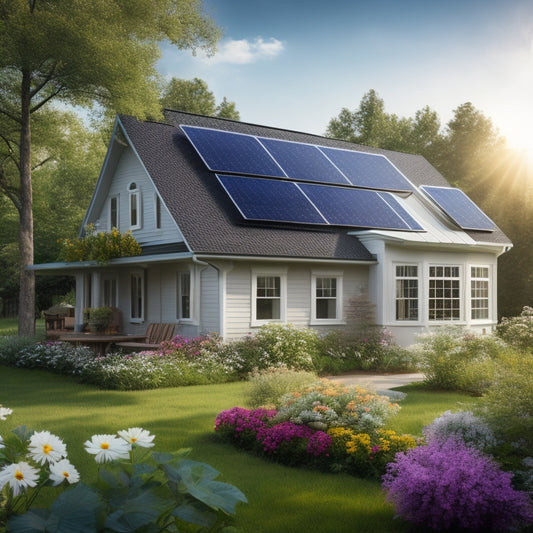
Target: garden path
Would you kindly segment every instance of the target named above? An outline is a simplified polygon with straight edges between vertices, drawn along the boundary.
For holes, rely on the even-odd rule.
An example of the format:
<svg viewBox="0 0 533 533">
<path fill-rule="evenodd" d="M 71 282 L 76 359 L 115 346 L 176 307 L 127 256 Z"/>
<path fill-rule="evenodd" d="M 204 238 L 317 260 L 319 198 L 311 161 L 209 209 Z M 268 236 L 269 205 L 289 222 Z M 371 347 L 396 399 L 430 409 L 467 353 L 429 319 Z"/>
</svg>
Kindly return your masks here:
<svg viewBox="0 0 533 533">
<path fill-rule="evenodd" d="M 332 376 L 327 376 L 327 379 L 349 385 L 358 385 L 376 390 L 390 389 L 401 386 L 424 380 L 424 374 L 418 373 L 379 374 L 366 372 L 355 372 Z"/>
</svg>

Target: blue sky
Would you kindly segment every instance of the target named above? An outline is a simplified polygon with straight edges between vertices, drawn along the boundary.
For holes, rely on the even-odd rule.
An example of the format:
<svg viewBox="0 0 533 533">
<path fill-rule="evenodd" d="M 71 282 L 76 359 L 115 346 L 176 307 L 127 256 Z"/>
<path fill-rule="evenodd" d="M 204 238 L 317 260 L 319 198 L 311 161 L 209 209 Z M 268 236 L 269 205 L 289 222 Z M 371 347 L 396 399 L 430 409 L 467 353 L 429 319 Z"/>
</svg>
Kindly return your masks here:
<svg viewBox="0 0 533 533">
<path fill-rule="evenodd" d="M 204 0 L 204 7 L 225 33 L 213 58 L 164 46 L 158 69 L 163 76 L 190 79 L 198 77 L 206 81 L 219 102 L 223 96 L 235 102 L 243 121 L 320 134 L 324 133 L 330 119 L 338 114 L 342 108 L 356 109 L 365 93 L 374 88 L 384 101 L 387 112 L 409 118 L 426 105 L 438 112 L 443 126 L 453 115 L 453 110 L 468 101 L 490 118 L 511 143 L 522 145 L 527 134 L 532 146 L 530 129 L 533 121 L 533 0 L 375 0 L 371 1 L 342 0 Z"/>
</svg>

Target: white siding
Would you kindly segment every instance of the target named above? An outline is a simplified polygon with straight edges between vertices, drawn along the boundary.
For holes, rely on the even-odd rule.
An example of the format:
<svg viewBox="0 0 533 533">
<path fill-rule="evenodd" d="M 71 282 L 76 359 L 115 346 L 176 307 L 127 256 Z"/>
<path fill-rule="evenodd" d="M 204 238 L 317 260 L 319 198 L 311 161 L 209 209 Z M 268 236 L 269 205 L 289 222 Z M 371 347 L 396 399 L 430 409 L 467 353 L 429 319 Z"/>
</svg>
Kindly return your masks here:
<svg viewBox="0 0 533 533">
<path fill-rule="evenodd" d="M 220 333 L 220 313 L 219 296 L 218 273 L 214 268 L 210 267 L 200 272 L 200 292 L 201 296 L 200 311 L 200 323 L 201 333 Z"/>
<path fill-rule="evenodd" d="M 287 272 L 287 313 L 286 322 L 301 327 L 309 327 L 311 319 L 311 276 L 313 271 L 333 271 L 342 273 L 343 279 L 343 302 L 345 314 L 353 299 L 359 299 L 366 294 L 368 283 L 368 267 L 348 264 L 320 264 L 302 263 L 286 264 L 280 263 L 280 272 Z M 263 268 L 272 272 L 276 270 L 275 263 L 235 263 L 234 268 L 227 273 L 226 296 L 226 324 L 225 331 L 226 339 L 237 339 L 254 332 L 258 329 L 251 326 L 252 284 L 252 270 L 259 270 Z M 340 325 L 312 327 L 320 331 L 344 326 Z M 351 327 L 347 323 L 344 327 Z"/>
<path fill-rule="evenodd" d="M 183 236 L 164 205 L 161 206 L 161 229 L 156 229 L 155 210 L 155 187 L 132 149 L 128 148 L 123 151 L 119 160 L 105 201 L 98 218 L 98 230 L 105 231 L 110 230 L 110 197 L 119 197 L 119 230 L 124 233 L 130 229 L 129 212 L 129 192 L 128 188 L 131 183 L 135 182 L 140 193 L 140 229 L 131 231 L 139 243 L 152 242 L 183 242 Z"/>
</svg>

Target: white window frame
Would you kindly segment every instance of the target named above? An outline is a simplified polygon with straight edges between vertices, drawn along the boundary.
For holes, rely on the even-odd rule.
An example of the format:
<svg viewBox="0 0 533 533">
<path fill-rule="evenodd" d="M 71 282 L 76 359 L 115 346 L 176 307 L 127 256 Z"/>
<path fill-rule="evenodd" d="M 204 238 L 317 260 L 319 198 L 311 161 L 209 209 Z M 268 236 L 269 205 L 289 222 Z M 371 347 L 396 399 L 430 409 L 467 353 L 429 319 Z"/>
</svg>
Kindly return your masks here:
<svg viewBox="0 0 533 533">
<path fill-rule="evenodd" d="M 115 227 L 116 229 L 120 229 L 120 206 L 119 195 L 114 195 L 109 198 L 109 232 Z M 116 203 L 116 224 L 113 224 L 113 215 L 112 217 L 113 209 L 113 201 L 117 202 Z"/>
<path fill-rule="evenodd" d="M 286 323 L 287 309 L 287 271 L 278 269 L 252 269 L 251 292 L 251 327 L 259 327 L 265 324 L 274 322 L 277 323 Z M 279 308 L 279 318 L 263 319 L 258 319 L 257 316 L 257 280 L 262 277 L 278 277 L 280 281 Z"/>
<path fill-rule="evenodd" d="M 468 278 L 469 295 L 468 299 L 469 305 L 469 314 L 471 322 L 484 322 L 490 320 L 491 316 L 491 303 L 492 275 L 491 266 L 486 264 L 473 264 L 468 266 L 469 280 Z M 477 287 L 473 285 L 481 283 L 486 283 L 486 297 L 481 297 L 475 294 L 475 291 L 484 289 L 478 285 Z M 486 310 L 486 317 L 474 317 L 473 315 L 476 310 Z M 474 307 L 474 301 L 486 300 L 486 307 Z M 488 276 L 484 277 L 477 274 L 480 272 L 473 272 L 481 269 L 486 270 Z"/>
<path fill-rule="evenodd" d="M 129 280 L 130 318 L 130 322 L 135 323 L 140 323 L 144 322 L 146 300 L 145 297 L 145 278 L 144 271 L 138 270 L 130 272 Z M 140 295 L 140 309 L 138 309 L 136 305 L 134 307 L 133 295 L 134 288 L 136 291 L 136 297 Z M 132 285 L 135 278 L 135 287 Z"/>
<path fill-rule="evenodd" d="M 394 298 L 393 312 L 394 314 L 394 321 L 403 324 L 413 324 L 420 323 L 423 310 L 421 296 L 421 266 L 417 263 L 401 262 L 393 263 L 393 272 L 394 278 L 393 282 Z M 398 302 L 413 301 L 414 299 L 417 303 L 417 318 L 398 318 Z M 400 294 L 398 284 L 399 281 L 416 281 L 416 297 L 406 296 L 404 294 Z M 398 275 L 398 267 L 416 268 L 416 276 L 406 274 Z"/>
<path fill-rule="evenodd" d="M 427 321 L 432 324 L 439 323 L 456 323 L 463 320 L 464 306 L 463 284 L 464 280 L 463 267 L 459 264 L 453 264 L 438 263 L 434 264 L 429 264 L 427 270 L 428 281 L 427 288 Z M 458 301 L 458 317 L 442 318 L 432 318 L 430 315 L 432 311 L 431 306 L 431 300 L 439 300 L 437 299 L 454 301 Z M 439 299 L 437 294 L 432 298 L 431 280 L 441 280 L 458 281 L 458 288 L 456 289 L 452 288 L 451 290 L 457 290 L 459 296 L 455 297 L 451 296 L 447 297 L 443 295 Z M 431 268 L 442 268 L 444 271 L 442 276 L 431 276 Z M 450 275 L 446 276 L 446 269 L 457 269 L 457 276 Z M 450 309 L 453 314 L 454 308 Z"/>
<path fill-rule="evenodd" d="M 136 182 L 131 182 L 128 186 L 128 200 L 129 210 L 128 208 L 129 216 L 129 226 L 130 230 L 141 229 L 142 225 L 141 200 L 141 192 Z M 136 221 L 133 220 L 133 209 L 132 211 L 133 201 L 135 204 Z"/>
<path fill-rule="evenodd" d="M 176 318 L 179 322 L 186 323 L 192 323 L 194 319 L 194 287 L 193 272 L 189 269 L 187 270 L 180 270 L 176 272 Z M 182 300 L 182 288 L 181 283 L 184 275 L 188 275 L 189 279 L 189 317 L 183 317 Z"/>
<path fill-rule="evenodd" d="M 344 324 L 344 320 L 343 311 L 344 307 L 343 302 L 343 273 L 338 271 L 313 271 L 311 275 L 311 318 L 310 325 L 321 325 Z M 336 281 L 335 310 L 336 315 L 335 318 L 317 318 L 317 300 L 321 298 L 317 296 L 317 279 L 333 279 Z"/>
</svg>

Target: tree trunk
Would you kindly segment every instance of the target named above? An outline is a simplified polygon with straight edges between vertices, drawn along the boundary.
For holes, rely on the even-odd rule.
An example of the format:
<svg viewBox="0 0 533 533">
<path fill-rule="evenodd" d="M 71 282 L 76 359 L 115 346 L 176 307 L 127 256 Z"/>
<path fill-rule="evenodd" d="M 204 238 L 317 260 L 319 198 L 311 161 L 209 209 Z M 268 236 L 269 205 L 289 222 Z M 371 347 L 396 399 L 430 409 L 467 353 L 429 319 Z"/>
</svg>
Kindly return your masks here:
<svg viewBox="0 0 533 533">
<path fill-rule="evenodd" d="M 35 273 L 26 269 L 27 265 L 32 265 L 34 252 L 33 241 L 32 187 L 31 174 L 31 129 L 30 125 L 31 85 L 31 73 L 23 70 L 21 97 L 21 126 L 20 149 L 20 197 L 19 220 L 20 281 L 19 304 L 19 312 L 18 333 L 22 336 L 30 336 L 35 334 Z"/>
</svg>

